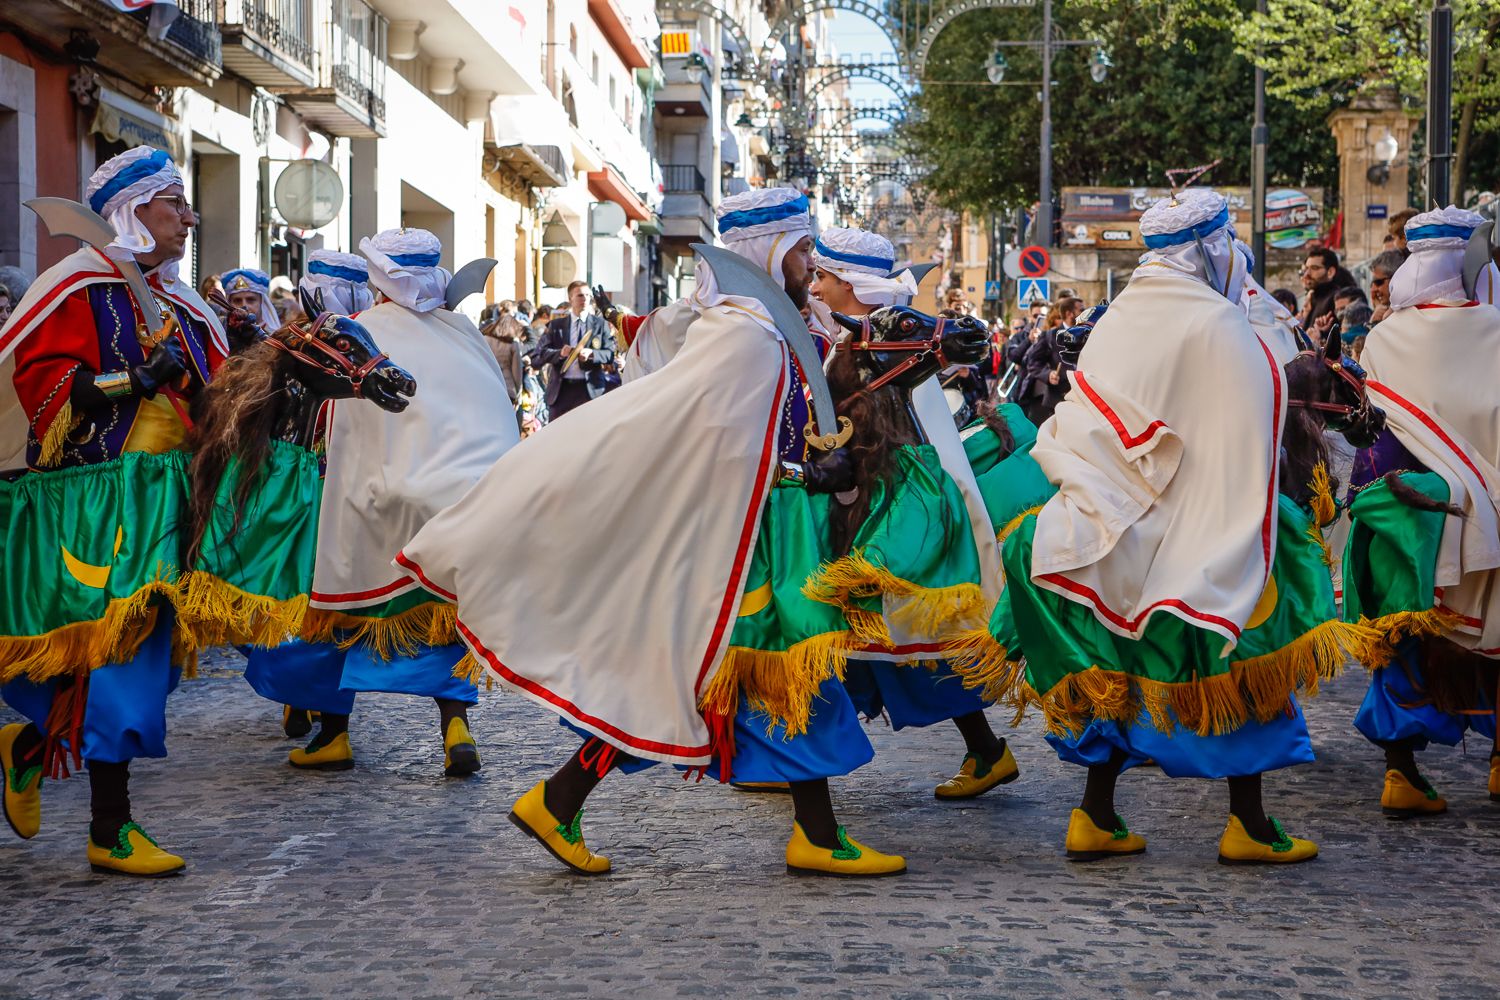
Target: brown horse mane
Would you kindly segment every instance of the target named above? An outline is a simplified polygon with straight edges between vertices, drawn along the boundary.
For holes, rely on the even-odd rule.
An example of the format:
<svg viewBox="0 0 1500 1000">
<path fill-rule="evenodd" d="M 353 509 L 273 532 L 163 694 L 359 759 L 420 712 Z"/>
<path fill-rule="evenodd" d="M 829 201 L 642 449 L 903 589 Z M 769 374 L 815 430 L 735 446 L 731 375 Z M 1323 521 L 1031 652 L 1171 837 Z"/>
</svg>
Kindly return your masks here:
<svg viewBox="0 0 1500 1000">
<path fill-rule="evenodd" d="M 228 358 L 195 402 L 193 426 L 187 444 L 193 455 L 188 472 L 190 486 L 184 564 L 192 568 L 199 559 L 216 504 L 219 487 L 231 464 L 238 461 L 242 471 L 234 493 L 235 515 L 231 533 L 239 529 L 247 500 L 261 479 L 269 453 L 285 380 L 280 362 L 283 355 L 270 342 L 262 341 Z"/>
<path fill-rule="evenodd" d="M 846 447 L 849 451 L 857 493 L 853 504 L 835 504 L 831 519 L 831 542 L 834 552 L 841 556 L 847 554 L 859 529 L 870 513 L 871 500 L 878 485 L 891 485 L 897 472 L 895 452 L 902 445 L 918 443 L 900 389 L 888 384 L 872 393 L 864 389 L 865 379 L 860 373 L 855 353 L 838 352 L 829 366 L 827 376 L 838 414 L 850 418 L 854 426 L 853 435 Z"/>
</svg>

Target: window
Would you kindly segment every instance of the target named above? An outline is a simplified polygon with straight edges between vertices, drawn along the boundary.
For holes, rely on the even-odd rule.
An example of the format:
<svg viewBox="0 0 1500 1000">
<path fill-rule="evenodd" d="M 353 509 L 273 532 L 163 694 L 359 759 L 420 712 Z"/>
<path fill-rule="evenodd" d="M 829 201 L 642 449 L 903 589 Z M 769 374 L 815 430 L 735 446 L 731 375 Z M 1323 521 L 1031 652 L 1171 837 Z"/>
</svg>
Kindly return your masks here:
<svg viewBox="0 0 1500 1000">
<path fill-rule="evenodd" d="M 578 57 L 578 34 L 576 26 L 570 25 L 569 30 L 569 49 L 571 54 L 576 58 Z"/>
<path fill-rule="evenodd" d="M 619 114 L 619 110 L 617 84 L 617 78 L 611 75 L 608 82 L 608 98 L 611 109 Z"/>
<path fill-rule="evenodd" d="M 596 86 L 600 84 L 600 61 L 598 55 L 594 54 L 591 58 L 591 78 Z"/>
</svg>

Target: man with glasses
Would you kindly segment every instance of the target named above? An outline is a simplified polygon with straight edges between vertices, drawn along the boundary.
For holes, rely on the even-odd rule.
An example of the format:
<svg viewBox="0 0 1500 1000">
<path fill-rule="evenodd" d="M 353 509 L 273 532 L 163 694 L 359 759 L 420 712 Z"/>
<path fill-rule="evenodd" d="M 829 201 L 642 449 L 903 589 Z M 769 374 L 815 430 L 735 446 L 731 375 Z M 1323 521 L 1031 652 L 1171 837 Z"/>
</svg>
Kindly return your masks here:
<svg viewBox="0 0 1500 1000">
<path fill-rule="evenodd" d="M 1371 275 L 1369 297 L 1373 310 L 1369 325 L 1374 326 L 1390 315 L 1390 281 L 1405 259 L 1399 250 L 1387 250 L 1376 256 L 1371 263 Z"/>
<path fill-rule="evenodd" d="M 1321 343 L 1328 330 L 1333 328 L 1336 320 L 1334 297 L 1338 289 L 1355 283 L 1351 274 L 1340 266 L 1338 255 L 1334 251 L 1319 247 L 1310 249 L 1301 271 L 1301 282 L 1306 294 L 1301 318 L 1304 330 Z"/>
<path fill-rule="evenodd" d="M 99 591 L 111 596 L 104 618 L 66 623 L 75 642 L 60 647 L 37 631 L 38 650 L 20 661 L 21 672 L 0 687 L 0 698 L 29 721 L 0 727 L 0 769 L 4 815 L 14 832 L 27 840 L 39 833 L 43 774 L 67 774 L 66 759 L 88 765 L 92 812 L 86 853 L 93 870 L 148 877 L 177 874 L 184 860 L 161 849 L 132 818 L 128 791 L 129 763 L 135 757 L 165 757 L 165 700 L 180 676 L 181 659 L 173 654 L 173 612 L 160 603 L 161 581 L 123 582 L 151 538 L 176 531 L 178 507 L 153 496 L 150 457 L 183 445 L 194 401 L 229 351 L 218 317 L 178 272 L 187 237 L 198 220 L 184 197 L 182 176 L 166 152 L 140 146 L 107 161 L 88 180 L 84 199 L 119 235 L 102 251 L 85 245 L 37 278 L 0 332 L 0 375 L 0 410 L 0 469 L 24 443 L 24 462 L 34 472 L 15 481 L 15 489 L 31 489 L 61 511 L 47 523 L 68 534 L 59 557 L 55 546 L 27 567 L 27 577 L 6 580 L 18 592 L 71 594 L 80 608 L 94 609 Z M 117 524 L 89 524 L 64 509 L 77 498 L 65 490 L 78 481 L 101 495 L 115 489 Z M 168 320 L 160 330 L 148 326 L 116 264 L 134 259 Z M 0 557 L 11 544 L 43 553 L 35 538 L 0 535 Z M 161 509 L 157 523 L 143 509 Z"/>
</svg>

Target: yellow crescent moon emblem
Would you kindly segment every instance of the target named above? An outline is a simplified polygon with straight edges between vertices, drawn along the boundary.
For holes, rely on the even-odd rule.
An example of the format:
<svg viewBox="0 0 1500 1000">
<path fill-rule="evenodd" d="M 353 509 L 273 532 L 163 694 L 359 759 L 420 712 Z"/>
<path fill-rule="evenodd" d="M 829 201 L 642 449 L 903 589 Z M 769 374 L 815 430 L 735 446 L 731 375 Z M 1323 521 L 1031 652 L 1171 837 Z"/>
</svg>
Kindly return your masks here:
<svg viewBox="0 0 1500 1000">
<path fill-rule="evenodd" d="M 1258 601 L 1246 626 L 1247 630 L 1258 627 L 1270 618 L 1276 607 L 1279 595 L 1274 576 L 1269 576 L 1265 587 Z"/>
<path fill-rule="evenodd" d="M 68 572 L 82 585 L 95 589 L 103 589 L 107 584 L 113 564 L 101 565 L 89 564 L 78 559 L 69 552 L 65 546 L 60 546 L 63 560 Z M 117 556 L 123 544 L 123 527 L 117 527 L 117 531 L 112 556 Z"/>
</svg>

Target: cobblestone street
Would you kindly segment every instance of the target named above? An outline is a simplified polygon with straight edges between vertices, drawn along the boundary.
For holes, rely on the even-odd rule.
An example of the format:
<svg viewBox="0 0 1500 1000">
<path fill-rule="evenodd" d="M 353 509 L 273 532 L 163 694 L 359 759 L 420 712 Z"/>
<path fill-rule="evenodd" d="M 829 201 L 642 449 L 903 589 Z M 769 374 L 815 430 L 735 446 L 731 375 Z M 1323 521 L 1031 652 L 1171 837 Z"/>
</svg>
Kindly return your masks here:
<svg viewBox="0 0 1500 1000">
<path fill-rule="evenodd" d="M 871 883 L 787 878 L 781 854 L 789 828 L 789 800 L 684 783 L 666 768 L 606 782 L 585 817 L 589 844 L 613 858 L 616 874 L 588 882 L 569 875 L 505 821 L 509 804 L 575 744 L 551 718 L 516 696 L 490 691 L 473 716 L 486 767 L 474 780 L 443 780 L 433 706 L 413 698 L 362 697 L 352 721 L 358 768 L 339 774 L 302 774 L 287 767 L 278 709 L 252 694 L 228 653 L 170 700 L 171 758 L 134 768 L 135 817 L 190 864 L 186 877 L 145 883 L 91 874 L 83 860 L 87 781 L 47 783 L 41 836 L 0 842 L 6 918 L 0 992 L 5 997 L 389 997 L 524 996 L 1259 997 L 1494 997 L 1500 924 L 1500 808 L 1485 799 L 1485 746 L 1428 753 L 1431 775 L 1451 802 L 1446 818 L 1396 824 L 1379 816 L 1380 758 L 1349 725 L 1365 679 L 1352 671 L 1308 707 L 1319 763 L 1269 778 L 1268 803 L 1291 831 L 1319 841 L 1321 858 L 1292 869 L 1222 868 L 1214 856 L 1226 805 L 1223 787 L 1135 771 L 1121 781 L 1121 813 L 1151 844 L 1145 857 L 1081 866 L 1064 861 L 1061 842 L 1081 775 L 1057 761 L 1032 718 L 1012 737 L 1023 779 L 963 807 L 934 802 L 930 788 L 957 768 L 962 746 L 951 727 L 895 734 L 873 725 L 877 761 L 834 787 L 842 818 L 856 837 L 908 856 L 909 875 Z"/>
</svg>

